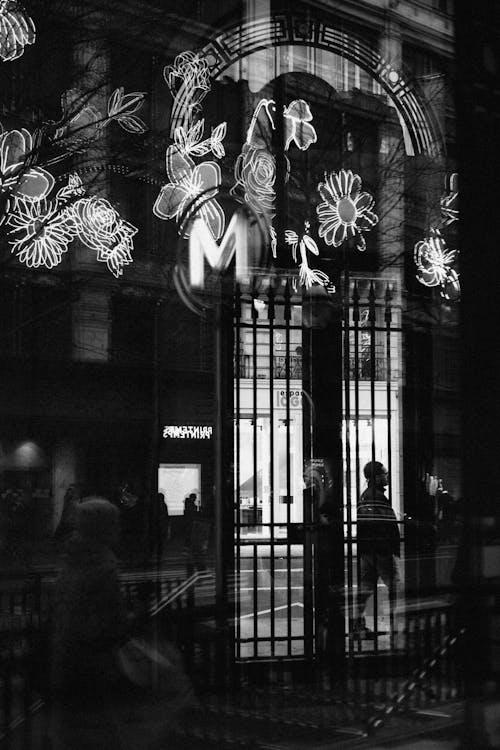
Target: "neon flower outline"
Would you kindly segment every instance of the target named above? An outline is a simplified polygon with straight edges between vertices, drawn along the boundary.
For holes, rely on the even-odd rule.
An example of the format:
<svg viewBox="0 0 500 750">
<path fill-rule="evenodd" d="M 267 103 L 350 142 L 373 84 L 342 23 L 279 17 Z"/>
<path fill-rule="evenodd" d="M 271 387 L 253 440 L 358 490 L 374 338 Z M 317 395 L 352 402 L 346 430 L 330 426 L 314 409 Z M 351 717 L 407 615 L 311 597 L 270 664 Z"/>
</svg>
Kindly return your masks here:
<svg viewBox="0 0 500 750">
<path fill-rule="evenodd" d="M 133 248 L 132 238 L 138 231 L 136 227 L 121 218 L 118 212 L 106 199 L 94 196 L 80 198 L 71 206 L 70 214 L 74 221 L 78 237 L 87 247 L 96 251 L 98 261 L 107 263 L 108 268 L 117 279 L 123 273 L 122 266 L 132 263 L 131 252 Z"/>
<path fill-rule="evenodd" d="M 457 251 L 448 249 L 445 241 L 438 229 L 431 228 L 429 236 L 416 243 L 414 247 L 414 259 L 417 269 L 416 279 L 425 286 L 432 287 L 442 286 L 441 295 L 450 298 L 451 290 L 455 285 L 455 280 L 458 284 L 458 275 L 452 267 L 456 257 Z M 451 287 L 447 292 L 447 286 Z"/>
<path fill-rule="evenodd" d="M 180 219 L 192 205 L 193 212 L 190 216 L 199 215 L 205 222 L 215 240 L 220 239 L 224 233 L 225 223 L 225 215 L 216 198 L 221 180 L 221 172 L 218 164 L 211 161 L 205 161 L 185 173 L 178 181 L 168 183 L 162 187 L 153 207 L 153 212 L 158 218 L 166 220 L 174 218 Z M 189 228 L 184 236 L 189 236 Z"/>
<path fill-rule="evenodd" d="M 173 64 L 165 67 L 163 73 L 164 78 L 173 97 L 175 98 L 185 91 L 190 93 L 189 99 L 195 99 L 199 103 L 206 95 L 211 88 L 210 73 L 207 61 L 192 51 L 185 51 L 178 54 L 175 59 Z"/>
<path fill-rule="evenodd" d="M 334 247 L 338 247 L 346 240 L 360 234 L 360 240 L 357 249 L 364 250 L 366 246 L 362 234 L 373 228 L 378 222 L 378 216 L 371 211 L 375 203 L 373 196 L 366 192 L 361 192 L 362 182 L 360 176 L 349 170 L 342 169 L 337 173 L 332 171 L 328 176 L 325 172 L 325 182 L 318 185 L 318 190 L 324 201 L 316 207 L 317 213 L 320 221 L 319 236 L 324 239 L 325 243 Z"/>
<path fill-rule="evenodd" d="M 299 246 L 301 261 L 299 265 L 299 283 L 310 289 L 313 285 L 318 284 L 324 286 L 328 284 L 330 280 L 327 274 L 318 269 L 311 269 L 308 263 L 307 256 L 307 250 L 315 255 L 319 255 L 319 250 L 315 240 L 309 235 L 310 223 L 307 219 L 304 223 L 304 233 L 300 239 L 298 234 L 292 230 L 285 230 L 285 242 L 291 246 L 293 260 L 297 263 L 297 247 Z"/>
<path fill-rule="evenodd" d="M 292 139 L 300 150 L 307 150 L 311 144 L 317 142 L 317 135 L 315 129 L 310 123 L 313 117 L 308 103 L 301 99 L 298 99 L 291 102 L 284 110 L 285 151 L 289 149 Z"/>
<path fill-rule="evenodd" d="M 27 166 L 33 157 L 33 137 L 25 128 L 18 130 L 6 131 L 0 135 L 0 192 L 7 192 L 11 195 L 34 201 L 44 199 L 54 186 L 54 178 L 50 173 L 41 167 L 35 166 Z"/>
<path fill-rule="evenodd" d="M 61 210 L 57 201 L 50 202 L 45 199 L 32 201 L 16 197 L 14 209 L 8 216 L 7 220 L 9 243 L 12 247 L 11 252 L 19 258 L 20 262 L 31 268 L 37 268 L 41 266 L 51 269 L 61 262 L 63 254 L 67 252 L 69 243 L 73 240 L 76 234 L 76 227 L 69 211 Z"/>
<path fill-rule="evenodd" d="M 275 118 L 277 113 L 275 100 L 262 98 L 255 107 L 247 133 L 246 141 L 235 164 L 234 171 L 235 183 L 230 192 L 237 198 L 244 200 L 256 211 L 266 215 L 271 222 L 274 214 L 276 167 L 275 156 L 271 153 L 272 143 L 272 132 L 276 130 Z M 283 120 L 285 137 L 284 150 L 287 151 L 293 141 L 300 150 L 304 150 L 317 141 L 316 131 L 310 123 L 312 116 L 309 105 L 302 99 L 292 100 L 288 106 L 283 108 Z M 285 181 L 289 179 L 290 163 L 285 154 Z"/>
<path fill-rule="evenodd" d="M 109 123 L 114 120 L 126 131 L 132 133 L 146 133 L 147 127 L 143 120 L 135 114 L 142 106 L 148 92 L 135 92 L 128 94 L 124 94 L 124 87 L 117 87 L 111 95 L 108 101 L 107 110 L 108 115 L 101 125 L 103 128 Z"/>
<path fill-rule="evenodd" d="M 5 62 L 12 61 L 21 57 L 24 52 L 25 47 L 34 43 L 36 38 L 36 30 L 33 20 L 28 14 L 23 6 L 16 0 L 0 0 L 0 59 Z"/>
<path fill-rule="evenodd" d="M 445 300 L 454 301 L 459 301 L 461 292 L 459 278 L 459 274 L 453 269 L 451 269 L 446 277 L 445 282 L 441 285 L 440 294 Z"/>
<path fill-rule="evenodd" d="M 443 222 L 445 226 L 459 220 L 459 198 L 458 175 L 457 173 L 452 173 L 449 179 L 449 192 L 442 196 L 440 203 L 441 207 L 441 211 L 443 218 Z"/>
</svg>

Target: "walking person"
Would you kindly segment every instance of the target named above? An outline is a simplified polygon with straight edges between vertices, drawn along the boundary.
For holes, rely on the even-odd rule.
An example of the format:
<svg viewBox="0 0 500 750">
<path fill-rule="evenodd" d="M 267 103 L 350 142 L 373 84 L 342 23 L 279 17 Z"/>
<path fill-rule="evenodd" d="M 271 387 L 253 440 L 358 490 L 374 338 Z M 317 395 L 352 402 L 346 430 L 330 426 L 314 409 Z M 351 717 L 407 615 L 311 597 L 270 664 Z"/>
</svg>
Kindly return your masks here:
<svg viewBox="0 0 500 750">
<path fill-rule="evenodd" d="M 400 534 L 396 516 L 389 500 L 385 494 L 385 489 L 388 484 L 388 471 L 380 461 L 370 461 L 364 467 L 363 472 L 368 486 L 361 495 L 357 508 L 357 550 L 359 561 L 359 577 L 354 626 L 354 634 L 361 638 L 374 638 L 374 633 L 366 627 L 365 610 L 369 597 L 375 594 L 377 583 L 380 578 L 387 588 L 389 596 L 390 619 L 392 624 L 397 596 L 397 586 L 400 580 L 397 559 L 400 554 Z M 374 622 L 378 613 L 374 612 Z"/>
</svg>

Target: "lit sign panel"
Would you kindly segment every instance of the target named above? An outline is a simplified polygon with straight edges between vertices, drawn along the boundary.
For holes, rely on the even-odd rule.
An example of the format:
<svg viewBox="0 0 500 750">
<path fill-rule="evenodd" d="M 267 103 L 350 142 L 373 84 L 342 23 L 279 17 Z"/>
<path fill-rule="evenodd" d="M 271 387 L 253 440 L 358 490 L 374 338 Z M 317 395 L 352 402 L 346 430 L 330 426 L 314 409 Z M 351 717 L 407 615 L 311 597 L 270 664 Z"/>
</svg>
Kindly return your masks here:
<svg viewBox="0 0 500 750">
<path fill-rule="evenodd" d="M 163 438 L 176 439 L 210 439 L 212 436 L 213 430 L 212 426 L 200 425 L 165 425 L 163 429 Z"/>
</svg>

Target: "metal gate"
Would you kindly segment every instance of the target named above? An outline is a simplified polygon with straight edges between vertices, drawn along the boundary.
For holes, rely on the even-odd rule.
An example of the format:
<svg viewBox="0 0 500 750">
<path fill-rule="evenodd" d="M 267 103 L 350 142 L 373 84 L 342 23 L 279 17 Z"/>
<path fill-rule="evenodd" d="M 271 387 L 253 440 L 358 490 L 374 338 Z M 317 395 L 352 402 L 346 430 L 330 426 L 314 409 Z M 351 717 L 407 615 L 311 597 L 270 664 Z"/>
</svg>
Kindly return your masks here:
<svg viewBox="0 0 500 750">
<path fill-rule="evenodd" d="M 234 309 L 234 471 L 235 659 L 294 658 L 312 660 L 324 650 L 325 628 L 332 627 L 330 593 L 335 588 L 335 627 L 347 653 L 390 647 L 386 600 L 376 586 L 366 615 L 376 635 L 369 645 L 355 638 L 352 630 L 359 579 L 359 565 L 356 548 L 356 501 L 362 491 L 362 463 L 379 458 L 390 469 L 389 497 L 393 500 L 398 491 L 400 446 L 399 441 L 400 327 L 394 304 L 395 283 L 344 276 L 340 287 L 333 297 L 322 292 L 320 315 L 311 315 L 311 303 L 293 289 L 292 277 L 283 279 L 261 293 L 236 293 Z M 315 434 L 321 432 L 321 420 L 327 423 L 326 449 L 320 449 Z M 337 369 L 318 378 L 316 373 L 330 362 L 337 362 Z M 327 447 L 337 434 L 338 449 Z M 330 346 L 330 360 L 322 350 Z"/>
</svg>

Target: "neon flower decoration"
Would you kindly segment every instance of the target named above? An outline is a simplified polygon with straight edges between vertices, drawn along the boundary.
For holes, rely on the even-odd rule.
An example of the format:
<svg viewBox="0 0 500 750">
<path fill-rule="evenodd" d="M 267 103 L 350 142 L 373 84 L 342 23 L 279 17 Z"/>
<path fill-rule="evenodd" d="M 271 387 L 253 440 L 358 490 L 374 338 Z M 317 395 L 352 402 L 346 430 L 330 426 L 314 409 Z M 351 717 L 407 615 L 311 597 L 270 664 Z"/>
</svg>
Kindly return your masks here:
<svg viewBox="0 0 500 750">
<path fill-rule="evenodd" d="M 84 244 L 97 252 L 97 261 L 106 262 L 109 269 L 117 279 L 123 273 L 122 266 L 132 263 L 131 251 L 133 250 L 133 243 L 132 238 L 138 231 L 136 227 L 122 219 L 114 207 L 105 199 L 93 196 L 78 199 L 71 208 L 71 216 L 75 222 L 77 235 Z"/>
<path fill-rule="evenodd" d="M 6 221 L 10 245 L 14 254 L 30 268 L 44 267 L 51 269 L 61 262 L 63 254 L 67 252 L 69 243 L 78 237 L 86 246 L 96 251 L 98 261 L 105 263 L 116 278 L 123 274 L 122 267 L 132 262 L 133 236 L 138 231 L 135 227 L 123 220 L 107 200 L 96 197 L 84 197 L 85 191 L 78 175 L 71 174 L 67 185 L 60 189 L 53 200 L 42 198 L 37 201 L 15 196 Z"/>
<path fill-rule="evenodd" d="M 108 116 L 103 122 L 101 127 L 105 127 L 110 122 L 114 120 L 125 130 L 132 133 L 142 133 L 146 132 L 147 128 L 143 120 L 136 115 L 137 110 L 141 107 L 146 96 L 146 92 L 136 92 L 125 95 L 123 87 L 119 87 L 113 93 L 109 99 L 107 108 Z"/>
<path fill-rule="evenodd" d="M 441 198 L 441 211 L 445 225 L 448 225 L 459 219 L 459 210 L 458 203 L 459 199 L 458 186 L 458 173 L 454 173 L 450 175 L 449 184 L 449 192 Z"/>
<path fill-rule="evenodd" d="M 174 99 L 181 98 L 184 92 L 188 92 L 190 101 L 198 103 L 203 99 L 211 88 L 209 67 L 206 60 L 191 51 L 186 51 L 177 55 L 172 66 L 165 66 L 163 73 L 166 82 Z"/>
<path fill-rule="evenodd" d="M 0 58 L 3 62 L 17 60 L 24 52 L 25 46 L 35 43 L 36 33 L 35 26 L 33 21 L 24 8 L 17 0 L 0 0 Z"/>
<path fill-rule="evenodd" d="M 309 288 L 315 284 L 319 284 L 324 286 L 329 283 L 330 279 L 325 273 L 317 269 L 310 269 L 307 258 L 307 251 L 317 256 L 319 252 L 316 242 L 309 234 L 310 226 L 310 222 L 306 220 L 304 224 L 304 233 L 300 239 L 297 233 L 292 230 L 286 230 L 285 235 L 285 242 L 291 246 L 293 260 L 297 263 L 297 247 L 299 247 L 301 261 L 299 265 L 299 282 L 307 288 Z"/>
<path fill-rule="evenodd" d="M 417 269 L 416 277 L 421 284 L 428 287 L 441 287 L 441 295 L 450 300 L 455 297 L 455 293 L 459 293 L 458 275 L 452 267 L 457 253 L 456 250 L 448 250 L 446 243 L 439 230 L 431 228 L 430 236 L 421 241 L 417 242 L 414 248 L 414 258 Z"/>
<path fill-rule="evenodd" d="M 368 192 L 361 192 L 361 178 L 350 170 L 341 169 L 338 173 L 333 172 L 325 176 L 325 182 L 318 185 L 318 190 L 324 201 L 317 207 L 317 213 L 320 221 L 319 236 L 324 239 L 326 244 L 336 247 L 358 234 L 358 249 L 362 251 L 366 249 L 366 243 L 361 234 L 372 229 L 378 222 L 378 217 L 372 210 L 374 203 L 374 199 Z"/>
<path fill-rule="evenodd" d="M 6 193 L 13 197 L 17 196 L 29 200 L 40 200 L 46 197 L 54 185 L 54 178 L 49 172 L 40 167 L 30 165 L 33 159 L 33 140 L 31 134 L 25 129 L 4 132 L 0 136 L 0 193 Z"/>
<path fill-rule="evenodd" d="M 276 160 L 273 150 L 273 133 L 276 129 L 276 105 L 274 100 L 262 99 L 256 106 L 247 133 L 246 141 L 236 162 L 234 170 L 235 184 L 229 192 L 240 201 L 245 201 L 258 213 L 263 214 L 268 221 L 273 255 L 276 256 L 276 237 L 271 225 L 275 212 L 275 200 Z M 317 140 L 316 131 L 310 123 L 312 116 L 309 106 L 304 100 L 295 100 L 282 110 L 285 137 L 284 150 L 288 150 L 293 141 L 300 150 L 305 150 Z M 285 154 L 285 181 L 289 180 L 290 162 Z"/>
<path fill-rule="evenodd" d="M 194 206 L 189 218 L 199 215 L 205 222 L 215 240 L 220 239 L 224 233 L 225 221 L 224 213 L 216 198 L 221 180 L 221 172 L 217 163 L 208 161 L 188 169 L 190 162 L 194 164 L 187 155 L 184 159 L 187 166 L 185 170 L 177 173 L 183 175 L 175 182 L 169 183 L 162 188 L 153 208 L 154 214 L 161 219 L 181 218 L 188 208 Z M 170 175 L 173 168 L 169 161 L 168 149 L 167 151 L 167 170 Z M 185 236 L 189 236 L 189 229 L 186 229 Z"/>
<path fill-rule="evenodd" d="M 315 129 L 310 123 L 313 118 L 308 104 L 303 100 L 295 100 L 284 108 L 284 122 L 285 144 L 285 150 L 288 150 L 292 139 L 300 150 L 306 150 L 313 143 L 317 142 L 317 135 Z"/>
<path fill-rule="evenodd" d="M 458 272 L 453 269 L 451 269 L 448 274 L 445 281 L 441 286 L 440 293 L 445 300 L 454 301 L 459 301 L 461 292 Z"/>
<path fill-rule="evenodd" d="M 222 142 L 226 134 L 227 126 L 225 122 L 220 124 L 214 128 L 211 135 L 208 139 L 202 140 L 204 131 L 204 119 L 202 119 L 186 130 L 182 125 L 176 128 L 174 135 L 175 146 L 177 151 L 181 154 L 190 155 L 199 157 L 205 155 L 211 151 L 217 158 L 222 158 L 225 154 L 225 150 Z M 177 176 L 175 168 L 170 171 L 167 163 L 167 171 L 172 178 Z"/>
<path fill-rule="evenodd" d="M 57 201 L 50 202 L 45 199 L 32 201 L 21 198 L 15 198 L 15 210 L 8 215 L 7 222 L 9 229 L 9 242 L 12 246 L 12 251 L 26 267 L 35 268 L 43 266 L 49 269 L 61 263 L 62 255 L 68 251 L 68 245 L 76 235 L 75 225 L 68 211 L 61 210 Z"/>
</svg>

